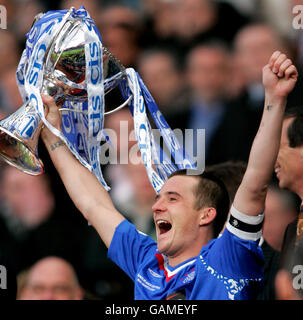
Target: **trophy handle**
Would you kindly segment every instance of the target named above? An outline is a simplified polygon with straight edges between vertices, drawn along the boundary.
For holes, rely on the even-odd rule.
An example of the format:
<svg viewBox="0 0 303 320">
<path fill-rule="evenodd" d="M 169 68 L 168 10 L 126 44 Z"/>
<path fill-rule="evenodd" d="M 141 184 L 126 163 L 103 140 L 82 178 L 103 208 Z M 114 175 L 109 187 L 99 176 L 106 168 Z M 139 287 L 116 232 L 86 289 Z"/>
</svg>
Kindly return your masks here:
<svg viewBox="0 0 303 320">
<path fill-rule="evenodd" d="M 128 104 L 130 103 L 130 102 L 133 97 L 133 95 L 131 95 L 125 102 L 113 110 L 109 111 L 104 113 L 104 115 L 108 115 L 113 113 L 123 108 Z M 88 112 L 86 111 L 79 110 L 68 108 L 59 108 L 58 110 L 62 112 L 67 111 L 75 112 L 77 113 L 81 113 L 87 115 L 88 115 Z"/>
</svg>

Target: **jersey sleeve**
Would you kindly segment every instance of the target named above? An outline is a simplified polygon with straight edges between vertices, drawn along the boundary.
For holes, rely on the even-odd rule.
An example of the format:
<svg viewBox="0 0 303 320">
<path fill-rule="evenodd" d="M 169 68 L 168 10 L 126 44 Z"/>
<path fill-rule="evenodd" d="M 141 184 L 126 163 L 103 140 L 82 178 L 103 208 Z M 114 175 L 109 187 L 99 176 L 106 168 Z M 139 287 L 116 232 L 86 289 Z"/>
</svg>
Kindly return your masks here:
<svg viewBox="0 0 303 320">
<path fill-rule="evenodd" d="M 222 236 L 214 240 L 209 243 L 209 248 L 206 259 L 209 266 L 215 270 L 219 274 L 230 278 L 237 279 L 253 280 L 263 278 L 263 269 L 264 261 L 262 249 L 259 245 L 259 240 L 262 233 L 263 214 L 256 216 L 249 216 L 239 212 L 233 205 L 230 212 L 230 217 Z"/>
<path fill-rule="evenodd" d="M 148 236 L 144 234 L 137 230 L 133 224 L 126 220 L 124 220 L 117 226 L 108 251 L 108 257 L 122 269 L 134 281 L 137 271 L 138 267 L 142 262 L 143 258 L 152 253 L 156 251 L 156 243 Z"/>
</svg>

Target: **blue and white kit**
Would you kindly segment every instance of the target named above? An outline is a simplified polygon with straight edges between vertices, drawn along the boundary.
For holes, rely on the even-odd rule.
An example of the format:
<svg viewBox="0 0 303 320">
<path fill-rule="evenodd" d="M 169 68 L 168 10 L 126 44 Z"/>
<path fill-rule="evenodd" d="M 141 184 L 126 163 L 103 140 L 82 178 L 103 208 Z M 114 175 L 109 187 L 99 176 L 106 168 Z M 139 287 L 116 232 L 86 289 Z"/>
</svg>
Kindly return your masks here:
<svg viewBox="0 0 303 320">
<path fill-rule="evenodd" d="M 178 299 L 201 300 L 232 300 L 255 299 L 263 284 L 263 268 L 264 260 L 262 250 L 259 245 L 262 229 L 263 215 L 253 216 L 248 216 L 238 211 L 232 205 L 230 218 L 222 235 L 216 239 L 211 240 L 208 244 L 202 247 L 199 255 L 185 261 L 174 267 L 168 265 L 168 258 L 157 250 L 157 243 L 147 236 L 140 232 L 130 223 L 126 220 L 120 223 L 115 232 L 107 256 L 116 263 L 121 269 L 125 271 L 134 282 L 135 290 L 134 299 L 139 300 L 169 300 Z"/>
</svg>

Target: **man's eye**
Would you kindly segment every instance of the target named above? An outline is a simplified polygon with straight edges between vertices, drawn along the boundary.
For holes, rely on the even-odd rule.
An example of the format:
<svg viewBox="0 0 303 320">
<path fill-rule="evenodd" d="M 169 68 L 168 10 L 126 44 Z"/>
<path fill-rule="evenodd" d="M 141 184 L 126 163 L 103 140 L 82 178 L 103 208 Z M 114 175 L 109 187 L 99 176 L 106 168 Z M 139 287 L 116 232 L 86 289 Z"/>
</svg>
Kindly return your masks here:
<svg viewBox="0 0 303 320">
<path fill-rule="evenodd" d="M 170 201 L 174 201 L 178 199 L 175 198 L 170 198 Z"/>
</svg>

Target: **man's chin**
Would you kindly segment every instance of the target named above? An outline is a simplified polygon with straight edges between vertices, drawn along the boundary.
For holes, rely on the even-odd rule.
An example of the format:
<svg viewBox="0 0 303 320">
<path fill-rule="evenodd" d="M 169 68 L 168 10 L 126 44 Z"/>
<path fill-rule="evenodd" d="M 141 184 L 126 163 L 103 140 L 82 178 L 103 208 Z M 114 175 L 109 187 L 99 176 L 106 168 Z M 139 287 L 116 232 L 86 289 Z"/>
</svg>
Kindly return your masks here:
<svg viewBox="0 0 303 320">
<path fill-rule="evenodd" d="M 291 190 L 289 184 L 286 180 L 280 177 L 278 178 L 279 184 L 278 182 L 279 188 L 284 189 Z"/>
<path fill-rule="evenodd" d="M 167 248 L 167 246 L 166 245 L 161 243 L 160 241 L 160 243 L 158 242 L 157 246 L 157 250 L 160 252 L 164 254 L 166 254 Z"/>
<path fill-rule="evenodd" d="M 167 254 L 169 250 L 169 243 L 166 241 L 161 240 L 157 242 L 157 247 L 158 251 L 166 255 L 167 255 Z"/>
</svg>

